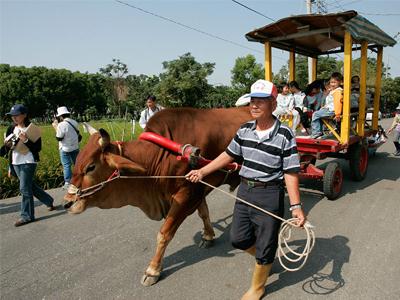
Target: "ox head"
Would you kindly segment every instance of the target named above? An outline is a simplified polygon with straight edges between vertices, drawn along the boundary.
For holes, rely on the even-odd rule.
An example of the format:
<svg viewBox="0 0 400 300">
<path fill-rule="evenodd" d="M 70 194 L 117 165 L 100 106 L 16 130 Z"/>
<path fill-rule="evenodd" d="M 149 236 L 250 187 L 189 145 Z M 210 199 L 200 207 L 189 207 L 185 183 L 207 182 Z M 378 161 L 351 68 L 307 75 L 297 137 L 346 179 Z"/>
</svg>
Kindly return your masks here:
<svg viewBox="0 0 400 300">
<path fill-rule="evenodd" d="M 92 127 L 87 127 L 88 131 L 91 135 L 87 143 L 79 153 L 74 168 L 70 186 L 64 198 L 66 201 L 65 208 L 68 208 L 70 212 L 75 213 L 83 212 L 88 207 L 94 207 L 106 208 L 117 207 L 117 203 L 112 203 L 115 199 L 108 197 L 110 193 L 110 189 L 114 183 L 110 182 L 112 174 L 122 173 L 126 173 L 130 175 L 143 175 L 147 172 L 144 167 L 137 163 L 120 155 L 121 147 L 115 143 L 111 143 L 109 135 L 106 130 L 102 129 L 98 132 Z M 91 126 L 86 123 L 85 126 Z"/>
</svg>

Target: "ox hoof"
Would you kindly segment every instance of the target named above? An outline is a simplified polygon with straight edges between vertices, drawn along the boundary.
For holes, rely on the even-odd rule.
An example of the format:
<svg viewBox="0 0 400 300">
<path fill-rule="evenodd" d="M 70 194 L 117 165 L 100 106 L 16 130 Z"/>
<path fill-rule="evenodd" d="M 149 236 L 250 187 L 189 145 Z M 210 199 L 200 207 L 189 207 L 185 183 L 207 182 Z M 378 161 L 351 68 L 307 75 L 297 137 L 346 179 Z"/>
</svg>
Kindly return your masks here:
<svg viewBox="0 0 400 300">
<path fill-rule="evenodd" d="M 152 285 L 156 283 L 159 279 L 160 275 L 152 275 L 144 274 L 141 280 L 141 283 L 142 285 L 147 287 Z"/>
<path fill-rule="evenodd" d="M 199 248 L 209 248 L 213 246 L 214 242 L 214 240 L 210 240 L 202 239 L 199 244 Z"/>
</svg>

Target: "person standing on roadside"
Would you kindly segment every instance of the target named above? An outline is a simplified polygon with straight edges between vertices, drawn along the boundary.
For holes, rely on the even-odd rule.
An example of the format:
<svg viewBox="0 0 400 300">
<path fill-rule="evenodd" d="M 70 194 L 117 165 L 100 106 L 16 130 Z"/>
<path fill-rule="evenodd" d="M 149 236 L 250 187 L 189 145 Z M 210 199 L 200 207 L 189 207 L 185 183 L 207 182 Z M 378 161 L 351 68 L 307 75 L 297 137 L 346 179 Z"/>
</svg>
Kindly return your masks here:
<svg viewBox="0 0 400 300">
<path fill-rule="evenodd" d="M 139 119 L 139 124 L 143 129 L 145 128 L 148 121 L 154 114 L 162 110 L 164 108 L 161 106 L 157 105 L 155 96 L 149 96 L 146 101 L 146 109 L 141 112 L 140 121 Z"/>
<path fill-rule="evenodd" d="M 281 123 L 272 113 L 276 107 L 277 90 L 274 84 L 265 80 L 258 80 L 251 87 L 249 110 L 255 120 L 246 123 L 241 126 L 225 151 L 209 164 L 200 169 L 190 171 L 185 177 L 192 182 L 198 182 L 208 175 L 222 168 L 235 160 L 244 160 L 240 171 L 241 181 L 238 191 L 238 197 L 263 209 L 282 217 L 284 213 L 284 192 L 283 180 L 285 181 L 290 201 L 290 210 L 294 218 L 298 218 L 298 226 L 303 226 L 306 220 L 300 200 L 298 174 L 300 167 L 295 138 L 292 131 Z M 237 200 L 234 208 L 231 231 L 231 242 L 234 247 L 245 251 L 254 256 L 256 261 L 250 289 L 243 295 L 242 300 L 259 299 L 264 295 L 266 282 L 274 260 L 278 244 L 278 237 L 281 221 L 266 214 Z"/>
<path fill-rule="evenodd" d="M 75 165 L 76 159 L 79 152 L 79 142 L 81 137 L 78 128 L 78 123 L 74 120 L 70 118 L 70 113 L 66 106 L 61 107 L 57 108 L 57 119 L 52 124 L 52 125 L 56 131 L 56 138 L 59 142 L 59 149 L 60 159 L 63 167 L 64 183 L 63 189 L 68 189 L 72 175 L 72 170 L 71 172 L 72 165 Z"/>
<path fill-rule="evenodd" d="M 9 156 L 9 174 L 15 175 L 19 180 L 19 189 L 22 196 L 20 218 L 14 224 L 16 227 L 24 225 L 35 221 L 34 204 L 33 196 L 46 205 L 49 211 L 55 210 L 54 199 L 35 183 L 34 177 L 42 145 L 40 128 L 31 122 L 27 116 L 28 110 L 23 104 L 15 104 L 7 115 L 11 116 L 13 123 L 6 131 L 5 143 L 0 152 L 2 156 Z"/>
<path fill-rule="evenodd" d="M 393 154 L 396 156 L 400 156 L 400 104 L 399 104 L 396 109 L 396 111 L 393 122 L 392 123 L 388 130 L 388 134 L 390 134 L 394 129 L 394 133 L 393 142 L 395 146 L 395 151 Z"/>
</svg>

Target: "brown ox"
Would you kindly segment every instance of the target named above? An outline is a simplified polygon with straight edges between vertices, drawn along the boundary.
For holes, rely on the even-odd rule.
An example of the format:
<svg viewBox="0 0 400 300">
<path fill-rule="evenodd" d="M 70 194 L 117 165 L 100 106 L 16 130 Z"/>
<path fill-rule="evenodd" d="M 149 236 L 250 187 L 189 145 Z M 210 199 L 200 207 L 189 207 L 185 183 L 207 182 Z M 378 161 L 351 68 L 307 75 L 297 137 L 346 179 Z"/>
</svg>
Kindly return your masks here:
<svg viewBox="0 0 400 300">
<path fill-rule="evenodd" d="M 204 197 L 212 190 L 201 184 L 194 184 L 184 179 L 156 179 L 152 178 L 118 179 L 109 182 L 91 195 L 82 198 L 73 193 L 74 187 L 81 190 L 106 181 L 115 170 L 119 170 L 123 175 L 145 175 L 149 176 L 184 175 L 190 170 L 188 164 L 177 160 L 176 154 L 153 143 L 147 141 L 137 140 L 123 143 L 119 146 L 114 142 L 110 142 L 110 138 L 107 132 L 101 128 L 100 132 L 92 134 L 88 142 L 78 155 L 71 182 L 73 186 L 64 198 L 74 204 L 68 209 L 73 213 L 82 213 L 87 207 L 112 208 L 117 208 L 127 205 L 137 206 L 150 218 L 156 220 L 165 219 L 157 236 L 157 243 L 156 252 L 142 278 L 142 284 L 148 286 L 157 282 L 162 270 L 162 261 L 166 248 L 184 219 L 196 210 L 203 221 L 204 227 L 202 238 L 206 246 L 213 240 L 214 232 L 210 221 L 208 207 Z M 214 159 L 225 149 L 242 123 L 252 119 L 247 106 L 239 108 L 201 110 L 188 108 L 168 109 L 158 112 L 156 116 L 150 119 L 145 130 L 156 133 L 178 143 L 200 147 L 202 156 L 209 159 Z M 239 184 L 239 177 L 236 172 L 226 178 L 226 173 L 216 172 L 204 179 L 209 183 L 215 186 L 221 185 L 225 180 L 233 189 Z"/>
</svg>

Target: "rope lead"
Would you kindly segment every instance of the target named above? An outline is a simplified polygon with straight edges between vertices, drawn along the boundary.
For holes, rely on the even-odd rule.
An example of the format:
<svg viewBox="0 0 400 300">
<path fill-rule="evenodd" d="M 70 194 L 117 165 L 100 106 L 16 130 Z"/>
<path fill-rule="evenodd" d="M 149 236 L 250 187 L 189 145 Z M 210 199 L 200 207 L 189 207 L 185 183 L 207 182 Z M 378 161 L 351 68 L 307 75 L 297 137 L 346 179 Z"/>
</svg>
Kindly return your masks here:
<svg viewBox="0 0 400 300">
<path fill-rule="evenodd" d="M 246 204 L 247 205 L 252 207 L 281 221 L 282 222 L 278 237 L 278 250 L 277 248 L 279 262 L 284 269 L 288 271 L 296 271 L 301 269 L 306 262 L 315 244 L 315 235 L 313 230 L 314 226 L 309 222 L 307 220 L 303 227 L 306 233 L 306 244 L 302 252 L 298 252 L 294 250 L 288 245 L 291 235 L 293 227 L 298 228 L 297 222 L 297 218 L 285 219 L 244 200 L 227 192 L 204 181 L 200 180 L 199 182 L 205 185 L 221 192 L 228 196 Z M 95 193 L 104 187 L 108 183 L 117 179 L 150 179 L 148 178 L 161 179 L 166 178 L 183 179 L 187 177 L 183 176 L 121 176 L 117 170 L 109 177 L 108 180 L 82 190 L 74 191 L 71 188 L 71 193 L 75 192 L 81 198 L 86 197 Z M 294 263 L 301 261 L 303 259 L 302 263 L 296 268 L 288 268 L 283 261 L 282 257 L 288 261 Z M 289 257 L 284 251 L 286 248 L 293 258 Z"/>
</svg>

